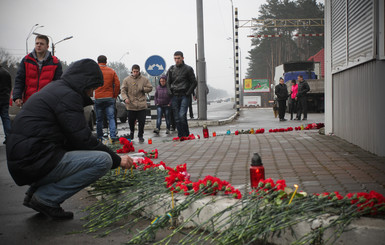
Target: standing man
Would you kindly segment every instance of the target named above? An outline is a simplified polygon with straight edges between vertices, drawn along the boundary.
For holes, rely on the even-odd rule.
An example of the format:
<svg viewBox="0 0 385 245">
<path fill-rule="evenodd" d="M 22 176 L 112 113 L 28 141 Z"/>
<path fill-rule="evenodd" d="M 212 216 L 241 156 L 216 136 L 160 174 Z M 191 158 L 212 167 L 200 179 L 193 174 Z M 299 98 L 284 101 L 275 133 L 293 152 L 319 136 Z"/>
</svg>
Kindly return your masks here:
<svg viewBox="0 0 385 245">
<path fill-rule="evenodd" d="M 286 84 L 285 85 L 284 80 L 282 77 L 279 79 L 279 83 L 275 88 L 275 93 L 277 97 L 278 102 L 279 120 L 282 121 L 286 121 L 285 117 L 286 105 L 286 101 L 288 97 L 288 92 Z"/>
<path fill-rule="evenodd" d="M 187 120 L 187 112 L 189 105 L 192 93 L 197 85 L 197 83 L 194 72 L 193 68 L 185 64 L 183 54 L 181 51 L 176 51 L 174 54 L 174 58 L 175 64 L 170 67 L 167 73 L 167 85 L 168 93 L 173 96 L 172 101 L 172 108 L 175 121 L 178 132 L 178 137 L 188 137 L 190 133 Z"/>
<path fill-rule="evenodd" d="M 64 220 L 73 218 L 73 213 L 64 211 L 60 206 L 65 200 L 106 174 L 110 169 L 120 166 L 127 169 L 132 166 L 132 159 L 128 156 L 119 156 L 106 146 L 97 140 L 88 126 L 84 116 L 84 107 L 93 103 L 91 99 L 95 88 L 103 85 L 103 75 L 97 63 L 90 59 L 83 59 L 72 64 L 60 79 L 49 84 L 41 90 L 39 94 L 33 95 L 14 119 L 11 132 L 8 137 L 6 148 L 8 167 L 10 173 L 17 185 L 30 185 L 25 197 L 23 205 L 29 207 L 54 219 Z"/>
<path fill-rule="evenodd" d="M 40 90 L 45 86 L 52 81 L 60 78 L 62 74 L 62 67 L 60 62 L 57 57 L 50 55 L 52 54 L 48 51 L 49 45 L 49 40 L 47 36 L 43 35 L 37 35 L 35 39 L 35 46 L 34 50 L 23 58 L 19 66 L 15 80 L 15 84 L 13 92 L 13 100 L 17 106 L 21 107 L 23 103 L 26 103 L 30 96 Z"/>
<path fill-rule="evenodd" d="M 294 98 L 298 101 L 297 118 L 294 120 L 301 120 L 301 116 L 301 115 L 303 111 L 303 118 L 302 120 L 307 120 L 307 94 L 310 90 L 310 88 L 307 82 L 304 80 L 302 75 L 299 75 L 298 78 L 298 90 L 296 98 Z"/>
<path fill-rule="evenodd" d="M 144 135 L 144 128 L 146 116 L 147 103 L 146 98 L 146 93 L 152 92 L 152 86 L 148 79 L 140 74 L 140 66 L 136 64 L 132 66 L 131 75 L 127 77 L 123 80 L 123 84 L 121 90 L 122 99 L 123 99 L 126 105 L 126 109 L 128 110 L 128 121 L 130 129 L 130 137 L 132 141 L 134 139 L 135 123 L 136 119 L 138 122 L 138 134 L 139 142 L 142 143 L 144 142 L 143 133 Z"/>
<path fill-rule="evenodd" d="M 115 111 L 115 101 L 120 92 L 120 82 L 118 76 L 112 68 L 107 67 L 107 57 L 101 54 L 97 59 L 100 68 L 103 74 L 104 85 L 100 87 L 95 90 L 95 104 L 97 132 L 97 136 L 98 140 L 102 140 L 103 134 L 103 120 L 105 115 L 108 121 L 110 133 L 110 137 L 113 141 L 117 140 L 116 134 Z"/>
<path fill-rule="evenodd" d="M 0 65 L 0 116 L 2 120 L 3 128 L 4 130 L 5 140 L 2 144 L 6 144 L 7 138 L 7 136 L 11 128 L 10 118 L 9 115 L 9 103 L 10 95 L 12 87 L 11 80 L 11 76 L 7 70 Z"/>
</svg>

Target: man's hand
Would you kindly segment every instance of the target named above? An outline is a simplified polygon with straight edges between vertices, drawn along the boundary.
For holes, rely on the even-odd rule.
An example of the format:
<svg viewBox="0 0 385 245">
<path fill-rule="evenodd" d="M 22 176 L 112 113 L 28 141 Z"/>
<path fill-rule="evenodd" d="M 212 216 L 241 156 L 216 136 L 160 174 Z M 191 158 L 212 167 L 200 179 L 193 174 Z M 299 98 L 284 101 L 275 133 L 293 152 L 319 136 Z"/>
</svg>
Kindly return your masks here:
<svg viewBox="0 0 385 245">
<path fill-rule="evenodd" d="M 23 103 L 24 102 L 20 99 L 16 99 L 15 102 L 18 107 L 21 107 Z"/>
<path fill-rule="evenodd" d="M 125 99 L 124 103 L 125 101 L 125 104 L 129 104 L 130 103 L 129 99 Z"/>
<path fill-rule="evenodd" d="M 132 164 L 133 166 L 133 160 L 130 156 L 126 155 L 122 156 L 121 155 L 121 160 L 120 167 L 125 168 L 123 169 L 127 169 L 131 168 Z"/>
</svg>

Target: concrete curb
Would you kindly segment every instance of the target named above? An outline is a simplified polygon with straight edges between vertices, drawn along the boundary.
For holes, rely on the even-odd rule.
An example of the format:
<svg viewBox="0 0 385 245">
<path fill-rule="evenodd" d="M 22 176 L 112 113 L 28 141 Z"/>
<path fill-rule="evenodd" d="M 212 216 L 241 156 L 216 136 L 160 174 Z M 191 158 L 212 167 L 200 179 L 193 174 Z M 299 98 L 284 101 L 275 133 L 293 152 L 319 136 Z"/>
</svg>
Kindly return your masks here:
<svg viewBox="0 0 385 245">
<path fill-rule="evenodd" d="M 334 243 L 337 244 L 385 244 L 385 219 L 380 219 L 363 217 L 352 222 Z M 176 222 L 179 223 L 189 220 L 185 228 L 193 228 L 197 225 L 201 225 L 214 215 L 224 210 L 228 207 L 235 204 L 237 200 L 226 197 L 214 197 L 210 196 L 198 200 L 191 204 L 186 210 L 182 211 Z M 282 245 L 290 244 L 315 229 L 331 223 L 336 217 L 328 214 L 324 214 L 314 220 L 304 221 L 284 230 L 278 235 L 271 236 L 268 240 L 270 243 Z M 171 209 L 171 196 L 162 196 L 159 202 L 151 206 L 143 205 L 145 208 L 143 215 L 151 213 L 156 216 L 164 215 L 167 211 Z M 334 240 L 332 236 L 336 230 L 332 229 L 328 229 L 323 234 L 322 241 L 326 242 L 330 238 L 329 242 Z M 181 204 L 186 197 L 183 195 L 175 195 L 175 205 Z M 229 211 L 222 215 L 221 221 L 227 216 L 233 211 Z M 220 226 L 223 225 L 222 230 L 228 229 L 230 225 L 216 224 Z M 193 219 L 189 221 L 190 217 L 199 210 L 199 215 L 195 215 Z M 147 217 L 152 219 L 156 217 Z"/>
<path fill-rule="evenodd" d="M 229 117 L 225 119 L 215 120 L 188 120 L 189 127 L 193 128 L 196 127 L 202 127 L 203 125 L 212 126 L 216 126 L 228 124 L 236 120 L 240 113 L 236 112 L 234 114 Z M 156 120 L 153 120 L 146 122 L 144 129 L 154 129 L 156 126 Z M 165 128 L 165 123 L 162 123 L 162 124 L 161 128 Z"/>
</svg>

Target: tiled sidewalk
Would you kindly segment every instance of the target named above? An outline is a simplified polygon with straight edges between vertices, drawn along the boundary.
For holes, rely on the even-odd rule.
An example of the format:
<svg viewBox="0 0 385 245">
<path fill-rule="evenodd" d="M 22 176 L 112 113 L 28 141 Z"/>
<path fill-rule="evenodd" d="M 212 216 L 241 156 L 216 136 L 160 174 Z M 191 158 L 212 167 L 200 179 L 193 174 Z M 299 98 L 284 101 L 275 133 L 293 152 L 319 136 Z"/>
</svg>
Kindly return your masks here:
<svg viewBox="0 0 385 245">
<path fill-rule="evenodd" d="M 335 136 L 329 136 L 319 135 L 317 130 L 308 131 L 277 133 L 267 133 L 255 135 L 232 135 L 218 136 L 214 138 L 177 142 L 168 142 L 145 145 L 145 149 L 150 150 L 155 148 L 159 149 L 159 160 L 165 161 L 168 165 L 173 166 L 187 162 L 187 168 L 193 180 L 209 175 L 215 176 L 228 181 L 238 188 L 243 188 L 249 186 L 249 167 L 253 153 L 258 152 L 261 156 L 265 168 L 266 178 L 279 179 L 285 179 L 288 186 L 299 185 L 300 189 L 309 193 L 339 191 L 342 195 L 351 192 L 366 192 L 373 190 L 385 195 L 385 158 L 376 156 Z"/>
</svg>

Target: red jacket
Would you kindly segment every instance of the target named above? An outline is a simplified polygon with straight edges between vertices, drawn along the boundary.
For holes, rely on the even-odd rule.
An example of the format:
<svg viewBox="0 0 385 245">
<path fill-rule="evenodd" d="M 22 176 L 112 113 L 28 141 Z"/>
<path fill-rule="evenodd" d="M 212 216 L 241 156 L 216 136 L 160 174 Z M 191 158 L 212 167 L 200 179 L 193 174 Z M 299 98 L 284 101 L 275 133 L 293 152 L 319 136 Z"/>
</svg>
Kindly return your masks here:
<svg viewBox="0 0 385 245">
<path fill-rule="evenodd" d="M 13 102 L 17 99 L 22 99 L 25 104 L 29 97 L 40 90 L 45 86 L 52 81 L 60 78 L 62 74 L 62 67 L 60 62 L 56 57 L 49 54 L 46 60 L 43 62 L 41 70 L 39 70 L 39 66 L 36 60 L 31 53 L 25 56 L 20 64 L 15 80 L 15 86 L 13 90 Z"/>
<path fill-rule="evenodd" d="M 103 86 L 96 89 L 95 92 L 95 99 L 106 98 L 115 98 L 119 95 L 120 91 L 120 82 L 118 77 L 116 73 L 113 69 L 106 66 L 106 63 L 99 63 L 99 66 L 103 74 L 104 84 Z"/>
</svg>

